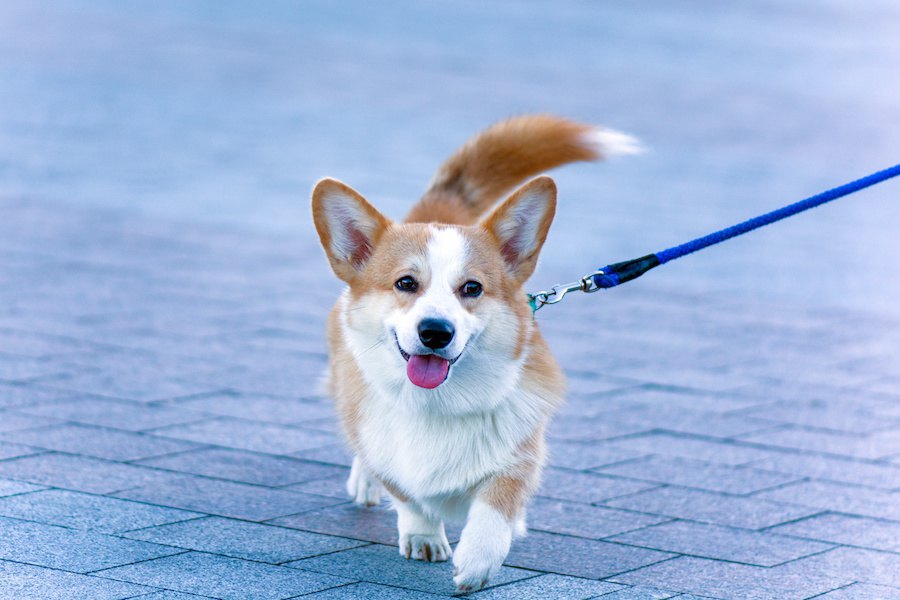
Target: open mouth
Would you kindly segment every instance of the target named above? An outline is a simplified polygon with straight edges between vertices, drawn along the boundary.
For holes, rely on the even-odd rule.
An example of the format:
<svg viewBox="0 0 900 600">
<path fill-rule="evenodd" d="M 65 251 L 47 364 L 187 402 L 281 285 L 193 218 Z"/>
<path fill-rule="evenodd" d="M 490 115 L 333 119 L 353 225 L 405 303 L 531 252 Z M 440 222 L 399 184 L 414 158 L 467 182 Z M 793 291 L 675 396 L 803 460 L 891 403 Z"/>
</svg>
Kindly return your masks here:
<svg viewBox="0 0 900 600">
<path fill-rule="evenodd" d="M 449 375 L 449 368 L 461 357 L 462 352 L 454 358 L 449 360 L 432 353 L 428 354 L 409 354 L 401 347 L 395 333 L 395 340 L 398 349 L 407 364 L 407 376 L 414 385 L 427 389 L 434 389 L 443 383 Z"/>
</svg>

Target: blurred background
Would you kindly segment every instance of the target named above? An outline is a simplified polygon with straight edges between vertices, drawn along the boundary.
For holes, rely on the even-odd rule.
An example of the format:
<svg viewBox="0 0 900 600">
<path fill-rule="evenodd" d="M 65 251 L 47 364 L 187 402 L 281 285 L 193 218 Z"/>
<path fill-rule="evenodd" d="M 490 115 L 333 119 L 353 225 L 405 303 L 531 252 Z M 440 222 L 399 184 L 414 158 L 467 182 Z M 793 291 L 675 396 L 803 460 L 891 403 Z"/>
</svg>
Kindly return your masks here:
<svg viewBox="0 0 900 600">
<path fill-rule="evenodd" d="M 182 221 L 213 222 L 309 241 L 310 253 L 297 259 L 324 263 L 310 223 L 308 200 L 312 183 L 326 174 L 350 183 L 391 216 L 400 217 L 423 190 L 437 165 L 468 137 L 496 120 L 520 113 L 550 112 L 627 131 L 641 138 L 650 152 L 600 165 L 574 165 L 556 172 L 562 205 L 533 286 L 543 288 L 605 264 L 656 251 L 900 161 L 900 4 L 892 0 L 735 3 L 647 0 L 623 3 L 566 0 L 554 2 L 250 2 L 211 0 L 0 1 L 0 195 L 44 202 L 108 207 Z M 900 316 L 900 183 L 892 182 L 657 270 L 637 285 L 668 289 L 694 279 L 699 290 L 816 308 L 847 307 Z"/>
</svg>

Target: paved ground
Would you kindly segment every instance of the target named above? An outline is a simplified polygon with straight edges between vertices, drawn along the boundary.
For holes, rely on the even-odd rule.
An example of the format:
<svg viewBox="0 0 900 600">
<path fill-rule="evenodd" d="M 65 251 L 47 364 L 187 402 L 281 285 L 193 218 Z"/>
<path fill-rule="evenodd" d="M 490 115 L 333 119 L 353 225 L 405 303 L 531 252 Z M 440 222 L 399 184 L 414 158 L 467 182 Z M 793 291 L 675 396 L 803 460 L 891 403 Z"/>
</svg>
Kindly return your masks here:
<svg viewBox="0 0 900 600">
<path fill-rule="evenodd" d="M 71 3 L 0 4 L 0 473 L 0 599 L 417 598 L 451 595 L 450 566 L 406 563 L 395 552 L 394 518 L 386 509 L 360 510 L 348 504 L 341 488 L 348 469 L 328 400 L 315 395 L 315 381 L 324 366 L 323 316 L 339 289 L 310 233 L 305 197 L 313 179 L 326 173 L 348 179 L 398 215 L 441 157 L 470 132 L 507 113 L 548 109 L 637 131 L 655 150 L 639 160 L 560 171 L 562 206 L 536 287 L 569 278 L 594 264 L 635 256 L 897 161 L 896 36 L 887 35 L 896 7 L 873 1 L 863 13 L 825 2 L 817 13 L 783 5 L 710 11 L 700 2 L 682 14 L 652 1 L 628 9 L 564 2 L 549 15 L 512 5 L 459 4 L 460 13 L 398 5 L 339 14 L 327 5 L 272 4 L 264 11 L 217 3 Z M 516 544 L 500 577 L 477 598 L 900 598 L 900 270 L 877 257 L 897 254 L 898 185 L 888 184 L 854 200 L 660 270 L 629 286 L 541 312 L 539 320 L 572 381 L 569 404 L 551 428 L 551 468 L 530 512 L 531 535 Z M 828 89 L 808 91 L 808 82 L 828 76 Z M 597 223 L 596 194 L 611 200 Z"/>
</svg>

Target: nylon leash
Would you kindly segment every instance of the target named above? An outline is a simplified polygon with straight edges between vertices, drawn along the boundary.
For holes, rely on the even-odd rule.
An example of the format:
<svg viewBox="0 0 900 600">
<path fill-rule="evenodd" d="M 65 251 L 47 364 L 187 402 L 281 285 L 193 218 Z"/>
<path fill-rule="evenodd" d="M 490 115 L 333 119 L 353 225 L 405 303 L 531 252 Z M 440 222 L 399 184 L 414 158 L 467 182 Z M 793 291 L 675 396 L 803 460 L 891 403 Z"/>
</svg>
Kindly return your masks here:
<svg viewBox="0 0 900 600">
<path fill-rule="evenodd" d="M 658 266 L 705 248 L 746 233 L 872 186 L 900 175 L 900 164 L 893 166 L 789 205 L 695 239 L 685 243 L 634 259 L 608 265 L 569 284 L 559 284 L 548 290 L 528 295 L 528 300 L 533 312 L 548 304 L 555 304 L 561 301 L 568 293 L 576 291 L 591 293 L 604 289 L 611 288 L 632 280 Z"/>
</svg>

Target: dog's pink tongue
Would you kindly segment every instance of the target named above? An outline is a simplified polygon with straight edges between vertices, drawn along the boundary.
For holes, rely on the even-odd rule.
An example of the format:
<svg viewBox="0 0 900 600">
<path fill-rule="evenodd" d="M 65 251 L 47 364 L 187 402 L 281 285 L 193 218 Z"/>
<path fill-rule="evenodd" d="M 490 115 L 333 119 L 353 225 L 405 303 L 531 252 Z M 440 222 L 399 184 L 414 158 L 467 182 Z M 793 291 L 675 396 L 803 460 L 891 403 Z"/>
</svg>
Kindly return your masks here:
<svg viewBox="0 0 900 600">
<path fill-rule="evenodd" d="M 446 379 L 449 369 L 449 361 L 433 354 L 431 355 L 411 355 L 407 363 L 407 375 L 412 383 L 422 388 L 431 389 L 438 387 Z"/>
</svg>

